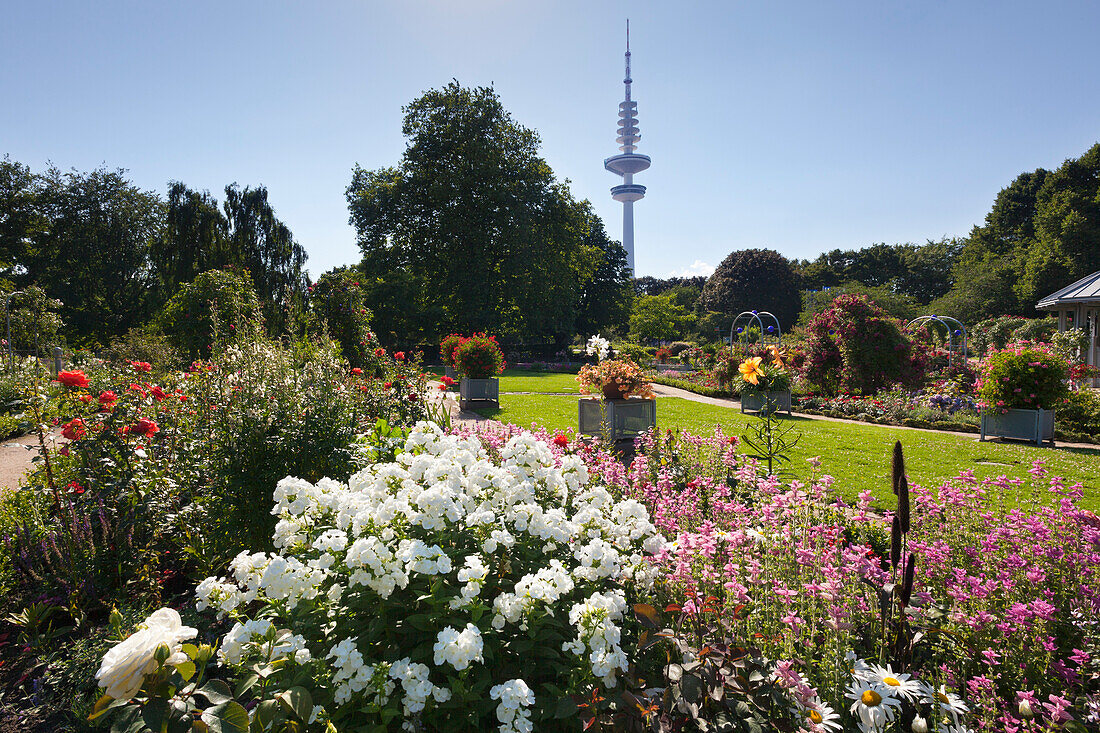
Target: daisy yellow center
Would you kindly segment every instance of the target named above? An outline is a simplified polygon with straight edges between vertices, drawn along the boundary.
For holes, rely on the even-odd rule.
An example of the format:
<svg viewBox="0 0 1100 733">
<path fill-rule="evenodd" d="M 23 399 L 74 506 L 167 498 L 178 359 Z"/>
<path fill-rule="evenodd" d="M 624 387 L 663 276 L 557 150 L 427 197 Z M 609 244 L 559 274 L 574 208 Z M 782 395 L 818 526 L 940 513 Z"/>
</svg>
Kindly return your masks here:
<svg viewBox="0 0 1100 733">
<path fill-rule="evenodd" d="M 816 724 L 820 724 L 823 720 L 822 715 L 816 710 L 810 710 L 808 716 L 810 721 Z"/>
<path fill-rule="evenodd" d="M 896 678 L 890 677 L 884 677 L 882 681 L 886 684 L 893 687 L 897 687 L 901 684 Z"/>
<path fill-rule="evenodd" d="M 869 707 L 874 707 L 879 705 L 883 697 L 873 690 L 865 690 L 862 694 L 860 699 L 863 704 Z"/>
<path fill-rule="evenodd" d="M 950 704 L 949 698 L 943 693 L 938 692 L 936 695 L 936 699 L 942 703 L 946 704 Z"/>
</svg>

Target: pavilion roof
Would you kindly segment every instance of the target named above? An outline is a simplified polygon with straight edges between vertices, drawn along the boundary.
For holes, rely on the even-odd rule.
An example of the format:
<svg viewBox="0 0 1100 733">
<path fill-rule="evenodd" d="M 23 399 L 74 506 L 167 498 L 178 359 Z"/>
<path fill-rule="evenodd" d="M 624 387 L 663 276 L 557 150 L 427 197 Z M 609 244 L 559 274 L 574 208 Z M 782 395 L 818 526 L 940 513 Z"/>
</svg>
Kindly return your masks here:
<svg viewBox="0 0 1100 733">
<path fill-rule="evenodd" d="M 1075 305 L 1092 302 L 1100 305 L 1100 271 L 1097 271 L 1041 299 L 1035 307 L 1039 309 L 1054 309 L 1060 306 Z"/>
</svg>

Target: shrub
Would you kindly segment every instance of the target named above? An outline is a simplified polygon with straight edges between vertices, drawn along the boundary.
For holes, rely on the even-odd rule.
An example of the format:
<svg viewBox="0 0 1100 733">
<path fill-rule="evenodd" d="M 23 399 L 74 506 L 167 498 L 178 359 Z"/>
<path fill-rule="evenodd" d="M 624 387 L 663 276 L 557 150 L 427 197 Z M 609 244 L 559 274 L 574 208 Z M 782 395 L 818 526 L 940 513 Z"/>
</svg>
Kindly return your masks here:
<svg viewBox="0 0 1100 733">
<path fill-rule="evenodd" d="M 647 366 L 653 363 L 653 352 L 646 347 L 634 342 L 620 342 L 615 345 L 613 350 L 616 356 L 628 359 L 639 365 Z"/>
<path fill-rule="evenodd" d="M 1022 343 L 1011 344 L 1003 351 L 991 353 L 982 364 L 981 378 L 977 386 L 982 408 L 1002 410 L 1017 408 L 1036 409 L 1051 409 L 1063 402 L 1069 393 L 1066 381 L 1070 375 L 1066 363 L 1049 351 L 1036 344 Z"/>
<path fill-rule="evenodd" d="M 693 343 L 682 341 L 675 341 L 667 346 L 673 357 L 678 357 L 684 352 L 694 347 Z"/>
<path fill-rule="evenodd" d="M 57 312 L 62 306 L 61 301 L 48 297 L 42 287 L 31 285 L 8 301 L 9 292 L 0 292 L 0 302 L 6 302 L 10 302 L 10 323 L 12 344 L 17 351 L 42 353 L 50 346 L 56 345 L 57 335 L 63 324 Z"/>
<path fill-rule="evenodd" d="M 161 374 L 181 368 L 184 364 L 184 355 L 154 323 L 143 327 L 132 328 L 126 334 L 112 338 L 109 346 L 100 353 L 105 360 L 121 363 L 127 363 L 132 361 L 150 363 L 154 373 Z"/>
<path fill-rule="evenodd" d="M 1094 437 L 1100 437 L 1100 393 L 1093 390 L 1079 390 L 1069 394 L 1064 404 L 1058 407 L 1057 417 L 1060 428 Z"/>
<path fill-rule="evenodd" d="M 342 354 L 353 367 L 369 369 L 371 373 L 378 373 L 375 352 L 379 345 L 374 334 L 370 329 L 371 311 L 367 308 L 365 297 L 356 273 L 345 271 L 336 271 L 323 274 L 309 289 L 308 298 L 311 332 L 318 333 L 324 329 L 339 345 Z"/>
<path fill-rule="evenodd" d="M 209 357 L 217 345 L 232 341 L 238 334 L 247 336 L 259 332 L 261 326 L 259 305 L 251 282 L 247 276 L 224 270 L 210 270 L 199 275 L 190 283 L 185 284 L 167 303 L 155 322 L 176 348 L 180 349 L 191 359 Z"/>
<path fill-rule="evenodd" d="M 829 308 L 815 315 L 806 329 L 805 357 L 803 376 L 831 394 L 842 392 L 858 394 L 872 394 L 892 384 L 917 385 L 923 380 L 926 368 L 926 357 L 923 349 L 910 340 L 896 320 L 889 318 L 872 302 L 860 295 L 842 295 L 837 297 Z"/>
<path fill-rule="evenodd" d="M 463 338 L 454 351 L 454 359 L 457 369 L 463 376 L 474 379 L 483 379 L 499 375 L 504 371 L 505 365 L 504 356 L 494 336 L 487 336 L 483 333 L 476 333 L 469 337 Z"/>
<path fill-rule="evenodd" d="M 664 544 L 640 502 L 615 499 L 576 456 L 557 457 L 546 443 L 527 435 L 514 436 L 490 456 L 479 439 L 444 435 L 436 425 L 418 424 L 391 461 L 371 464 L 346 482 L 283 479 L 274 493 L 277 555 L 241 553 L 230 565 L 231 579 L 210 577 L 198 585 L 199 608 L 230 616 L 234 623 L 217 650 L 237 689 L 260 703 L 298 685 L 317 707 L 317 716 L 339 730 L 384 729 L 393 721 L 415 730 L 558 729 L 581 712 L 569 695 L 587 699 L 592 689 L 620 687 L 632 663 L 627 653 L 640 631 L 627 603 L 652 586 L 655 576 L 649 559 Z M 256 665 L 267 666 L 264 686 L 246 683 Z"/>
<path fill-rule="evenodd" d="M 982 356 L 991 349 L 1004 349 L 1010 341 L 1050 341 L 1057 327 L 1057 319 L 1049 317 L 1030 319 L 1019 316 L 1006 315 L 980 321 L 968 330 L 968 342 L 973 351 Z"/>
</svg>

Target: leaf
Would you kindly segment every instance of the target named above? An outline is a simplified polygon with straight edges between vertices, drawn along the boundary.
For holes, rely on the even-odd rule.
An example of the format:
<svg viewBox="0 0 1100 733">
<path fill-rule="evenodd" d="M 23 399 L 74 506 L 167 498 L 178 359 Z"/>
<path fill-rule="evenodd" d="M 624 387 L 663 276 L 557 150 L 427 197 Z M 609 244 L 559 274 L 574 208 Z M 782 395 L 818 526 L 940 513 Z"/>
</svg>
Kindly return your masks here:
<svg viewBox="0 0 1100 733">
<path fill-rule="evenodd" d="M 313 708 L 313 704 L 311 696 L 308 690 L 303 687 L 294 687 L 279 694 L 275 697 L 288 711 L 292 712 L 300 721 L 304 722 L 308 721 L 312 714 Z"/>
<path fill-rule="evenodd" d="M 576 702 L 567 696 L 558 700 L 554 708 L 554 719 L 562 719 L 575 715 L 578 709 Z"/>
<path fill-rule="evenodd" d="M 268 724 L 272 722 L 280 708 L 280 703 L 275 700 L 264 700 L 257 705 L 254 712 L 254 722 L 261 722 L 261 730 L 267 727 Z"/>
<path fill-rule="evenodd" d="M 685 699 L 690 703 L 695 703 L 702 699 L 704 692 L 704 684 L 701 678 L 695 675 L 684 675 L 681 681 L 681 687 Z"/>
<path fill-rule="evenodd" d="M 241 697 L 259 682 L 259 676 L 255 674 L 251 674 L 243 679 L 238 684 L 235 691 L 236 697 Z"/>
<path fill-rule="evenodd" d="M 230 701 L 216 705 L 203 712 L 201 716 L 202 721 L 208 726 L 210 733 L 248 733 L 249 724 L 248 715 L 244 708 L 237 701 Z"/>
<path fill-rule="evenodd" d="M 176 665 L 175 669 L 181 676 L 186 683 L 194 676 L 196 669 L 194 662 L 191 661 L 187 661 Z"/>
<path fill-rule="evenodd" d="M 141 717 L 146 726 L 153 731 L 161 731 L 163 724 L 168 713 L 168 701 L 162 698 L 154 698 L 149 700 L 142 706 Z"/>
<path fill-rule="evenodd" d="M 186 643 L 181 646 L 181 651 L 183 651 L 189 658 L 193 660 L 196 658 L 198 651 L 198 646 L 188 643 Z"/>
<path fill-rule="evenodd" d="M 200 688 L 196 690 L 196 694 L 203 696 L 212 704 L 216 706 L 229 702 L 233 699 L 233 695 L 227 683 L 221 680 L 214 679 L 209 681 Z"/>
<path fill-rule="evenodd" d="M 111 709 L 127 704 L 128 701 L 115 700 L 104 693 L 96 702 L 91 713 L 87 719 L 89 722 L 101 716 Z"/>
<path fill-rule="evenodd" d="M 659 623 L 659 617 L 655 608 L 648 604 L 634 604 L 633 609 L 635 614 L 643 625 L 651 629 L 656 629 L 660 628 Z"/>
</svg>

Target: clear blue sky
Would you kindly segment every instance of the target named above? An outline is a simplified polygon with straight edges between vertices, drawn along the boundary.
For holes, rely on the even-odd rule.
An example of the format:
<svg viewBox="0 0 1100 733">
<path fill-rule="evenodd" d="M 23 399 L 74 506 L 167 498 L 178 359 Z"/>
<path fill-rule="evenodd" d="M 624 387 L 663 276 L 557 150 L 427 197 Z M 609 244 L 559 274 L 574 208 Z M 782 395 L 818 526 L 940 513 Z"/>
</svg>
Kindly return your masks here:
<svg viewBox="0 0 1100 733">
<path fill-rule="evenodd" d="M 639 102 L 641 152 L 653 156 L 653 167 L 637 178 L 650 192 L 635 208 L 638 273 L 662 276 L 715 265 L 734 249 L 769 246 L 790 257 L 812 257 L 825 250 L 962 235 L 981 220 L 997 191 L 1021 171 L 1056 166 L 1100 140 L 1100 2 L 923 0 L 674 2 L 455 0 L 311 2 L 90 2 L 7 0 L 0 15 L 0 151 L 40 171 L 49 161 L 66 168 L 123 167 L 138 185 L 164 192 L 170 179 L 217 193 L 229 182 L 267 185 L 274 207 L 309 253 L 312 274 L 359 259 L 343 196 L 354 162 L 370 168 L 396 163 L 402 151 L 401 105 L 454 78 L 467 85 L 494 84 L 507 110 L 542 136 L 542 153 L 577 196 L 592 200 L 614 238 L 621 235 L 621 210 L 607 191 L 617 180 L 601 166 L 613 153 L 617 105 L 622 96 L 623 20 L 631 17 L 634 95 Z"/>
</svg>

